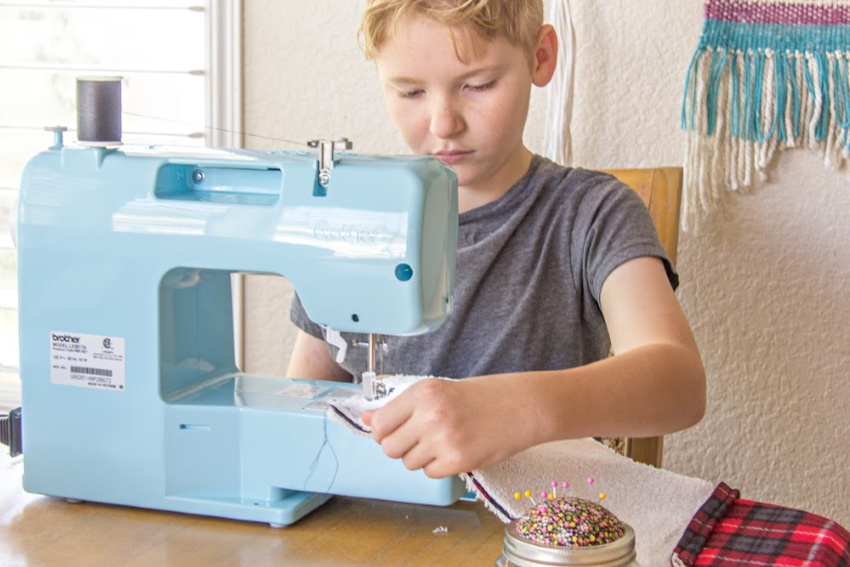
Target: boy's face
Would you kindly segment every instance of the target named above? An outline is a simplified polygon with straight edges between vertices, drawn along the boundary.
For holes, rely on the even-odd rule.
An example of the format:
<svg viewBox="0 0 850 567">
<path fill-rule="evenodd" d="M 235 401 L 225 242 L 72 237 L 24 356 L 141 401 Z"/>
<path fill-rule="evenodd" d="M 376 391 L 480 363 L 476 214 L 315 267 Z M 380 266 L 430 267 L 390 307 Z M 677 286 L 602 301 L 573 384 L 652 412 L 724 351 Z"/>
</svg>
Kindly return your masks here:
<svg viewBox="0 0 850 567">
<path fill-rule="evenodd" d="M 413 153 L 436 156 L 455 170 L 461 189 L 499 196 L 525 173 L 530 155 L 523 145 L 522 136 L 529 104 L 532 72 L 524 51 L 502 38 L 479 43 L 479 54 L 474 53 L 466 36 L 460 32 L 456 33 L 457 51 L 449 29 L 420 17 L 406 16 L 399 23 L 394 35 L 386 40 L 375 58 L 388 108 L 397 128 Z"/>
</svg>

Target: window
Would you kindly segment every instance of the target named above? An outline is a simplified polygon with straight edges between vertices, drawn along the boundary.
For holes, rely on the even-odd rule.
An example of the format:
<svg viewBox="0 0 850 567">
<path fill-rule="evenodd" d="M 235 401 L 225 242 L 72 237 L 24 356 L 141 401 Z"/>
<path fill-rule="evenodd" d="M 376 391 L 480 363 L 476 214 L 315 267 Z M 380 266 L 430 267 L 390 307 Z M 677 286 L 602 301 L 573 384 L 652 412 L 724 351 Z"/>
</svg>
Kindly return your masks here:
<svg viewBox="0 0 850 567">
<path fill-rule="evenodd" d="M 241 0 L 160 0 L 86 1 L 82 0 L 13 2 L 0 0 L 0 191 L 0 412 L 20 403 L 16 257 L 10 230 L 11 214 L 25 161 L 52 144 L 52 134 L 43 129 L 48 126 L 67 126 L 66 143 L 76 141 L 76 78 L 80 76 L 122 76 L 122 139 L 125 144 L 205 145 L 223 147 L 240 147 L 241 114 L 240 39 Z"/>
</svg>

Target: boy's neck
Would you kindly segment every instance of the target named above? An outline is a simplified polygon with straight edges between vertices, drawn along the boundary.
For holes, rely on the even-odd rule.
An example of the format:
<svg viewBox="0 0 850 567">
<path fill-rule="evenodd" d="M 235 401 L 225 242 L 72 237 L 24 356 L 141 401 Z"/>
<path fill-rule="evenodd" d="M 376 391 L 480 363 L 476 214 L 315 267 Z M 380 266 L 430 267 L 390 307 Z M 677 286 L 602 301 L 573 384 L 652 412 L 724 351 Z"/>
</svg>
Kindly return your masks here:
<svg viewBox="0 0 850 567">
<path fill-rule="evenodd" d="M 532 152 L 523 145 L 496 171 L 486 179 L 476 184 L 458 186 L 459 213 L 463 213 L 499 200 L 507 192 L 526 174 L 530 166 L 533 156 Z"/>
</svg>

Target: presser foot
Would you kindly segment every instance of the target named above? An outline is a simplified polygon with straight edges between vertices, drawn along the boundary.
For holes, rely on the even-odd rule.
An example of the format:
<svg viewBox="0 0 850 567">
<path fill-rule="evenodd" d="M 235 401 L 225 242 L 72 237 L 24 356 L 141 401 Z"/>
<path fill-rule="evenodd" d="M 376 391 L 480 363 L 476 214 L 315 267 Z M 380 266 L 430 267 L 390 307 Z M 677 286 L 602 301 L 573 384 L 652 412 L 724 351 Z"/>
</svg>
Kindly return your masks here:
<svg viewBox="0 0 850 567">
<path fill-rule="evenodd" d="M 368 400 L 372 400 L 379 399 L 388 395 L 394 390 L 394 388 L 388 387 L 382 379 L 378 378 L 375 372 L 367 371 L 362 374 L 362 380 L 363 396 Z"/>
</svg>

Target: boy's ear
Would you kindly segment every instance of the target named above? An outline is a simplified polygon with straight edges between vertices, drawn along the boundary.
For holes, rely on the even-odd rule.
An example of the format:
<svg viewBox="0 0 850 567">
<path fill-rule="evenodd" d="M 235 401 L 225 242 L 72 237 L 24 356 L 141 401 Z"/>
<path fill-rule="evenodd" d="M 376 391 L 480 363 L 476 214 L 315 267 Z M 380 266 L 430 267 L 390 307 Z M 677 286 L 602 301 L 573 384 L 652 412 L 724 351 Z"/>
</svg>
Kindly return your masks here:
<svg viewBox="0 0 850 567">
<path fill-rule="evenodd" d="M 557 34 L 554 28 L 549 24 L 544 24 L 539 31 L 534 55 L 532 71 L 532 81 L 535 86 L 542 87 L 548 84 L 552 78 L 557 64 L 558 42 Z"/>
</svg>

